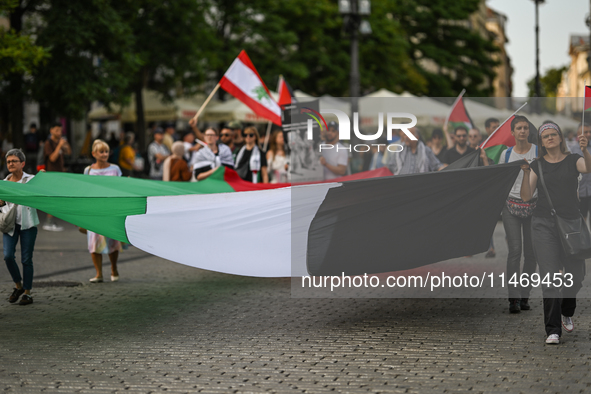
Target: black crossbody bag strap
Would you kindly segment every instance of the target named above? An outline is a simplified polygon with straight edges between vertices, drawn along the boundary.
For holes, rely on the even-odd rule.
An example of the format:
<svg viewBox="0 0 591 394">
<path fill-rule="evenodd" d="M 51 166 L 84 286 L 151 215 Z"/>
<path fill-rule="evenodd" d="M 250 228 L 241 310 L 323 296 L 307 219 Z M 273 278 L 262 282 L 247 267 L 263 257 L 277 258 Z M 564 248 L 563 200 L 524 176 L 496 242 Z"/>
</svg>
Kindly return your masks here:
<svg viewBox="0 0 591 394">
<path fill-rule="evenodd" d="M 539 172 L 539 177 L 541 181 L 542 185 L 543 188 L 549 202 L 551 210 L 551 214 L 552 216 L 556 216 L 556 212 L 553 206 L 553 204 L 546 186 L 544 179 L 542 167 L 541 163 L 541 159 L 537 161 Z"/>
</svg>

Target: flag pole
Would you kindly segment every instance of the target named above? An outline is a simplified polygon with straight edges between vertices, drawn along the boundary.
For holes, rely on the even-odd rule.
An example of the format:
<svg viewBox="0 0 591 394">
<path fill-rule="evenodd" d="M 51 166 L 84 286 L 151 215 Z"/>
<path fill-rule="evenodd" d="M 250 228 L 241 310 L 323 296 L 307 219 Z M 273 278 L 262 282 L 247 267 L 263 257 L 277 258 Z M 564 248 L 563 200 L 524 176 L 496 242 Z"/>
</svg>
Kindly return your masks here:
<svg viewBox="0 0 591 394">
<path fill-rule="evenodd" d="M 204 102 L 199 109 L 195 115 L 191 120 L 192 121 L 196 121 L 206 106 L 213 97 L 217 91 L 220 87 L 220 83 L 218 82 L 217 84 Z"/>
<path fill-rule="evenodd" d="M 266 133 L 263 146 L 263 151 L 266 151 L 267 149 L 270 132 L 272 126 L 272 122 L 270 121 L 269 120 L 267 127 Z M 282 75 L 279 75 L 278 80 L 277 88 L 277 92 L 279 93 L 280 85 L 282 77 Z"/>
<path fill-rule="evenodd" d="M 583 135 L 584 127 L 585 129 L 584 122 L 585 107 L 586 95 L 586 79 L 584 79 L 584 83 L 583 96 L 584 97 L 582 114 L 581 131 L 581 135 Z"/>
<path fill-rule="evenodd" d="M 526 102 L 520 107 L 511 115 L 498 126 L 491 134 L 480 146 L 481 150 L 483 148 L 486 144 L 505 123 L 515 115 L 524 107 L 529 103 Z"/>
</svg>

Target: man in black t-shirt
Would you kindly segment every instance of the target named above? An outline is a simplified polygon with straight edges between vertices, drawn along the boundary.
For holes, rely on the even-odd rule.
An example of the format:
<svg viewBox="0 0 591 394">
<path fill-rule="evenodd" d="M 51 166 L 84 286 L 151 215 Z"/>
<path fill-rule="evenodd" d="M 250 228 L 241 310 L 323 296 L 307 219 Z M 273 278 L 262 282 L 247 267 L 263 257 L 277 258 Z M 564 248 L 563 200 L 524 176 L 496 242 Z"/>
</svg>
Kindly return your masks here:
<svg viewBox="0 0 591 394">
<path fill-rule="evenodd" d="M 475 151 L 475 149 L 470 147 L 467 143 L 468 131 L 466 127 L 462 126 L 458 126 L 454 131 L 455 139 L 456 142 L 454 146 L 446 151 L 442 162 L 448 165 L 471 153 Z M 489 164 L 485 153 L 482 149 L 480 156 L 479 162 L 479 166 L 486 166 Z"/>
<path fill-rule="evenodd" d="M 463 126 L 459 126 L 454 130 L 455 140 L 455 144 L 453 148 L 448 149 L 443 158 L 443 162 L 448 165 L 474 151 L 475 150 L 467 145 L 468 130 Z"/>
</svg>

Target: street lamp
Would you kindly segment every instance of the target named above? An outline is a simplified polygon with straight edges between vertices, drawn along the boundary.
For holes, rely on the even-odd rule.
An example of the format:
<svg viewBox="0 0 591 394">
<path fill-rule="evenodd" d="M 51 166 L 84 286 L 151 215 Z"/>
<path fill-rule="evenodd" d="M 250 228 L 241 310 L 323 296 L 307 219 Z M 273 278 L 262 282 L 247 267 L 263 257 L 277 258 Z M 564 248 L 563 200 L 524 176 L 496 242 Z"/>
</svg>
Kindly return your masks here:
<svg viewBox="0 0 591 394">
<path fill-rule="evenodd" d="M 536 66 L 535 89 L 535 93 L 536 97 L 541 97 L 541 88 L 539 66 L 539 4 L 543 4 L 546 0 L 533 0 L 535 4 L 535 30 L 536 52 Z"/>
<path fill-rule="evenodd" d="M 366 34 L 371 34 L 371 27 L 368 21 L 362 18 L 371 14 L 371 0 L 339 0 L 339 13 L 344 16 L 345 29 L 350 35 L 350 55 L 351 59 L 350 72 L 350 85 L 351 109 L 352 114 L 358 111 L 358 97 L 360 93 L 359 70 L 359 50 L 358 46 L 359 38 L 359 33 Z"/>
</svg>

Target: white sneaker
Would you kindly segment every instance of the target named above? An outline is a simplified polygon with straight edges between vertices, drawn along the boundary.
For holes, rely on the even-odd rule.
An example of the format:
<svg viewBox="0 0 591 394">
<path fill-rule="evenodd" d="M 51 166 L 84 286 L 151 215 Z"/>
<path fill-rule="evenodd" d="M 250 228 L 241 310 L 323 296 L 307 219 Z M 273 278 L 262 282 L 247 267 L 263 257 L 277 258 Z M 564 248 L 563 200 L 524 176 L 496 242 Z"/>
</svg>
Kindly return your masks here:
<svg viewBox="0 0 591 394">
<path fill-rule="evenodd" d="M 56 232 L 63 231 L 64 229 L 64 228 L 55 224 L 51 224 L 47 225 L 47 224 L 43 226 L 43 230 Z"/>
<path fill-rule="evenodd" d="M 548 336 L 546 340 L 546 344 L 559 344 L 559 338 L 560 338 L 558 334 L 552 334 Z"/>
<path fill-rule="evenodd" d="M 571 333 L 574 329 L 574 323 L 571 317 L 567 317 L 563 315 L 562 318 L 562 325 L 564 329 L 567 333 Z"/>
</svg>

